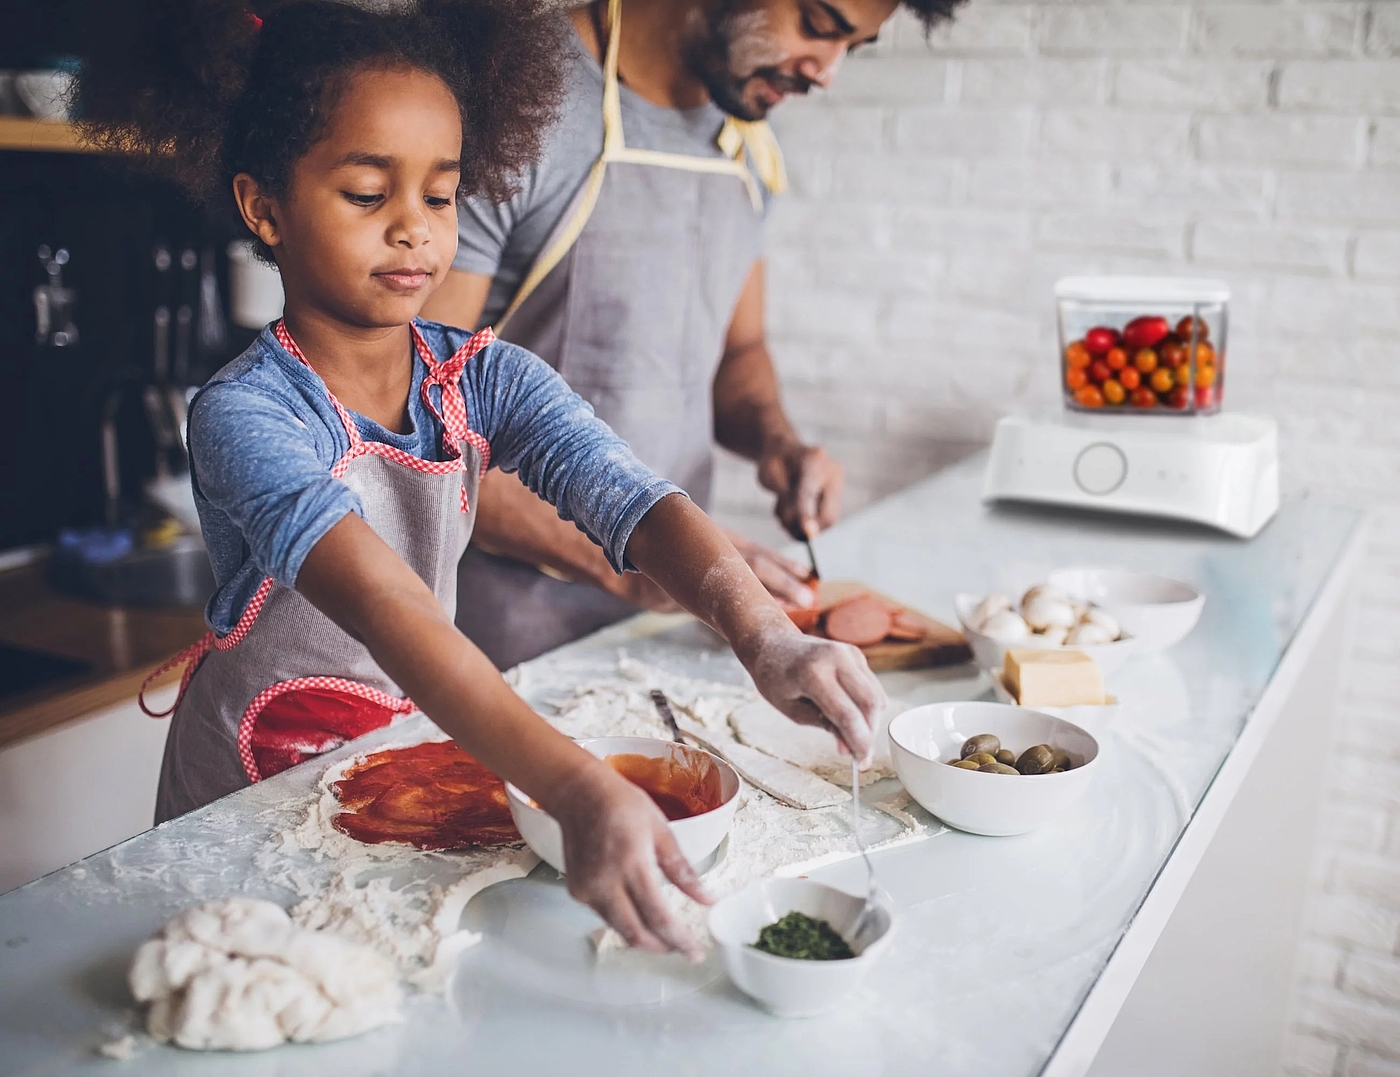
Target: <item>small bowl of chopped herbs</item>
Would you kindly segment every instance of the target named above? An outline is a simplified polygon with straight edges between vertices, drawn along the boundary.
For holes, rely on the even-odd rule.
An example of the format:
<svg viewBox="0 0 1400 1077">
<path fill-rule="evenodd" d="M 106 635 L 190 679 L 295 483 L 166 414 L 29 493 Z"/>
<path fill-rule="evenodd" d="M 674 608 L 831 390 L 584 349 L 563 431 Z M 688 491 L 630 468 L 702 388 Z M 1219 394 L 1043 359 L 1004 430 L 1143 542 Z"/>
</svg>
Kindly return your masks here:
<svg viewBox="0 0 1400 1077">
<path fill-rule="evenodd" d="M 866 899 L 810 880 L 769 878 L 760 880 L 714 904 L 708 916 L 709 930 L 721 952 L 728 975 L 740 989 L 775 1015 L 797 1017 L 812 1016 L 832 1009 L 859 984 L 890 941 L 895 918 L 888 904 L 877 904 L 858 938 L 849 937 Z"/>
</svg>

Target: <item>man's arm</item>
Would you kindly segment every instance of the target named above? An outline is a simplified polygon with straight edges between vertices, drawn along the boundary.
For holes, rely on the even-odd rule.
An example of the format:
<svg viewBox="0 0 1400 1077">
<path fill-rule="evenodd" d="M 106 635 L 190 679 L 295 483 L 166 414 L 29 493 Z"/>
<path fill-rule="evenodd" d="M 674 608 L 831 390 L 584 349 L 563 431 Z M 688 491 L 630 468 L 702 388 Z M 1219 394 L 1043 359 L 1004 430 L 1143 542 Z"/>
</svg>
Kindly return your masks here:
<svg viewBox="0 0 1400 1077">
<path fill-rule="evenodd" d="M 782 406 L 777 378 L 766 342 L 764 318 L 764 262 L 756 261 L 737 302 L 726 338 L 725 351 L 714 382 L 715 437 L 722 446 L 757 462 L 760 483 L 778 495 L 775 512 L 782 524 L 794 537 L 802 538 L 834 524 L 839 519 L 844 479 L 842 467 L 819 447 L 805 445 L 794 430 Z"/>
</svg>

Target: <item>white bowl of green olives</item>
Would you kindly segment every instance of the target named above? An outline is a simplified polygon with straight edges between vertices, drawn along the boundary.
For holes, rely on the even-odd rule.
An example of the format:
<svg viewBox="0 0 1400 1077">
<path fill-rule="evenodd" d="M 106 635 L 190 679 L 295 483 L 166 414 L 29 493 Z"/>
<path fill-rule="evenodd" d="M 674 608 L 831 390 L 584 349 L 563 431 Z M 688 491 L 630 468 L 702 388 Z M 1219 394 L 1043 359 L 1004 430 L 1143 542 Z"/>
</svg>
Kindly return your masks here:
<svg viewBox="0 0 1400 1077">
<path fill-rule="evenodd" d="M 1085 794 L 1095 775 L 1099 749 L 1096 738 L 1074 723 L 1028 708 L 989 702 L 946 702 L 917 707 L 898 716 L 888 726 L 892 755 L 899 778 L 914 799 L 950 827 L 979 835 L 1006 836 L 1029 832 L 1061 815 Z"/>
<path fill-rule="evenodd" d="M 771 1013 L 787 1017 L 807 1017 L 832 1010 L 863 981 L 869 969 L 889 945 L 895 917 L 883 891 L 863 924 L 859 936 L 852 936 L 866 899 L 808 879 L 763 878 L 718 901 L 709 911 L 707 923 L 732 982 Z M 846 951 L 839 957 L 829 953 L 821 955 L 785 956 L 759 948 L 765 930 L 775 927 L 793 912 L 838 935 Z"/>
</svg>

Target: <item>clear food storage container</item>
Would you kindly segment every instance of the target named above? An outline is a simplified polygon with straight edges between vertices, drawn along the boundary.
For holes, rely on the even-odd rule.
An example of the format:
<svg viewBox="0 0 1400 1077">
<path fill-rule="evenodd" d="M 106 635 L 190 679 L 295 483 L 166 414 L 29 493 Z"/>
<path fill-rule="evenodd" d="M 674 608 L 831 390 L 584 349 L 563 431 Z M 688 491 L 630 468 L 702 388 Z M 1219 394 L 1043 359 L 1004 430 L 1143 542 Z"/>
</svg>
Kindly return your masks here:
<svg viewBox="0 0 1400 1077">
<path fill-rule="evenodd" d="M 1222 280 L 1106 276 L 1064 278 L 1056 284 L 1062 382 L 1066 407 L 1077 411 L 1147 413 L 1184 415 L 1216 413 L 1222 402 L 1228 314 L 1229 288 Z"/>
</svg>

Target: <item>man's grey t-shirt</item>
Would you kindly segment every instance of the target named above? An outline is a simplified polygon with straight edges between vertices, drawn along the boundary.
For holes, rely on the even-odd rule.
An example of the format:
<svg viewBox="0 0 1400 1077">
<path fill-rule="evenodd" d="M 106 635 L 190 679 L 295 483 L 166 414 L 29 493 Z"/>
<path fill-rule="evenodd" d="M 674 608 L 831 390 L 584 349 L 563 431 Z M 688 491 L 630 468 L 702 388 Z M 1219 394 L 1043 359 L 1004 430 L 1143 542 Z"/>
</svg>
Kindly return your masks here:
<svg viewBox="0 0 1400 1077">
<path fill-rule="evenodd" d="M 459 248 L 452 268 L 493 277 L 480 325 L 495 324 L 585 181 L 603 146 L 603 74 L 600 63 L 589 53 L 570 25 L 567 32 L 571 59 L 564 102 L 540 160 L 523 176 L 519 193 L 499 206 L 481 198 L 468 200 L 459 206 Z M 620 90 L 624 136 L 628 147 L 699 156 L 724 157 L 715 142 L 726 116 L 713 102 L 689 109 L 673 109 L 655 105 L 622 86 Z"/>
</svg>

